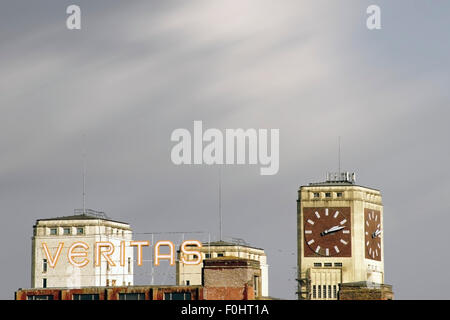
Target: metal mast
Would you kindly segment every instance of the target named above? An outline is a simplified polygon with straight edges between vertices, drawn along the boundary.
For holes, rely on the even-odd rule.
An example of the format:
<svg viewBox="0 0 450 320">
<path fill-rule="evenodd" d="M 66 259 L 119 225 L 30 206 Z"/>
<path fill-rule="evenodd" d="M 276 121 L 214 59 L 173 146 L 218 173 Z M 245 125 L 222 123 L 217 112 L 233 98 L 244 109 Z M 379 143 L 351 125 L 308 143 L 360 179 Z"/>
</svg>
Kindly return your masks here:
<svg viewBox="0 0 450 320">
<path fill-rule="evenodd" d="M 341 172 L 341 138 L 339 135 L 338 140 L 338 171 L 340 175 Z"/>
<path fill-rule="evenodd" d="M 83 215 L 87 214 L 86 213 L 86 154 L 85 139 L 85 135 L 83 135 L 83 155 L 82 153 L 83 161 L 83 191 L 82 195 L 83 205 Z"/>
<path fill-rule="evenodd" d="M 222 170 L 220 164 L 219 166 L 219 199 L 218 203 L 219 217 L 219 239 L 221 242 L 222 238 L 222 216 L 221 199 L 221 172 Z"/>
</svg>

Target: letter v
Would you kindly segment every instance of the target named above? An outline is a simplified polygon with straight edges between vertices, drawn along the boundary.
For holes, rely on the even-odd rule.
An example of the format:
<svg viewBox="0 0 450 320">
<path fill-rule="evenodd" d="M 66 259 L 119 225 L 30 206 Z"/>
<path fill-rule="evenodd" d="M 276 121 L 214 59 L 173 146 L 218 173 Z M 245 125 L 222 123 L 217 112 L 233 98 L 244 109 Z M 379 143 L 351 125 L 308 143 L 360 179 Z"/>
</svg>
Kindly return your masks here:
<svg viewBox="0 0 450 320">
<path fill-rule="evenodd" d="M 46 243 L 42 243 L 43 248 L 45 252 L 46 256 L 48 260 L 49 266 L 53 268 L 55 267 L 61 252 L 63 247 L 64 243 L 60 242 L 58 246 L 57 250 L 54 257 L 52 257 L 50 253 Z"/>
</svg>

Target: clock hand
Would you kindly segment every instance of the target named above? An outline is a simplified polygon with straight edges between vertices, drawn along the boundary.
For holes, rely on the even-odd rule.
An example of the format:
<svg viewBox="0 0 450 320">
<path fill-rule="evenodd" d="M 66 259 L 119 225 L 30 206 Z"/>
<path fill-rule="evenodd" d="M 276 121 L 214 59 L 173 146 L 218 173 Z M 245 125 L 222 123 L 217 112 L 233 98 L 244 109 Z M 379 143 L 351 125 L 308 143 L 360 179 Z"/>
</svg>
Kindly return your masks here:
<svg viewBox="0 0 450 320">
<path fill-rule="evenodd" d="M 344 226 L 332 226 L 334 227 L 329 228 L 331 229 L 325 230 L 319 234 L 322 236 L 332 233 L 339 231 L 345 228 Z"/>
<path fill-rule="evenodd" d="M 379 229 L 378 229 L 372 234 L 372 238 L 375 238 L 381 234 L 381 230 Z"/>
<path fill-rule="evenodd" d="M 330 232 L 338 231 L 345 228 L 344 226 L 334 226 L 327 231 Z"/>
</svg>

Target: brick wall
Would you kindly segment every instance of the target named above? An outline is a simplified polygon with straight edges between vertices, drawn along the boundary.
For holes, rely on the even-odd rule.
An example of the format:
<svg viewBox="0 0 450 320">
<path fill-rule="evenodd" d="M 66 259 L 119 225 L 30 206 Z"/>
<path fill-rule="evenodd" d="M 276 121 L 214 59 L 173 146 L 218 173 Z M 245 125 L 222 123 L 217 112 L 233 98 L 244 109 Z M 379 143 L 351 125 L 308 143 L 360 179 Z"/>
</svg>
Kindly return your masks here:
<svg viewBox="0 0 450 320">
<path fill-rule="evenodd" d="M 340 284 L 339 293 L 339 300 L 393 300 L 394 296 L 392 289 L 392 286 L 384 284 L 372 285 L 374 284 L 352 283 L 347 284 L 343 283 L 345 284 Z"/>
<path fill-rule="evenodd" d="M 223 257 L 225 258 L 205 259 L 202 274 L 204 288 L 205 299 L 210 300 L 252 300 L 261 295 L 261 272 L 259 262 L 245 259 L 241 259 L 234 257 Z M 254 286 L 255 276 L 258 282 L 257 285 L 259 289 L 256 295 Z"/>
</svg>

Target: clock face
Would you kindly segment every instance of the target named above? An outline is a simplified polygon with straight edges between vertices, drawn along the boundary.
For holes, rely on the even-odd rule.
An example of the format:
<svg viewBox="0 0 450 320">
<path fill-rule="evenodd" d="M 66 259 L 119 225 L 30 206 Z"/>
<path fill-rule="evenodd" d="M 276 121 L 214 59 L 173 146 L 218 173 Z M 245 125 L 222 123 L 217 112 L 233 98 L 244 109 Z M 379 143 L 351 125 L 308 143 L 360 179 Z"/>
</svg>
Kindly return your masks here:
<svg viewBox="0 0 450 320">
<path fill-rule="evenodd" d="M 381 261 L 381 215 L 380 211 L 368 209 L 366 208 L 364 211 L 365 220 L 364 224 L 365 228 L 365 258 L 374 260 Z"/>
<path fill-rule="evenodd" d="M 309 257 L 318 256 L 351 257 L 351 220 L 350 207 L 336 207 L 334 208 L 303 208 L 303 224 L 305 244 L 304 247 L 304 256 Z"/>
</svg>

